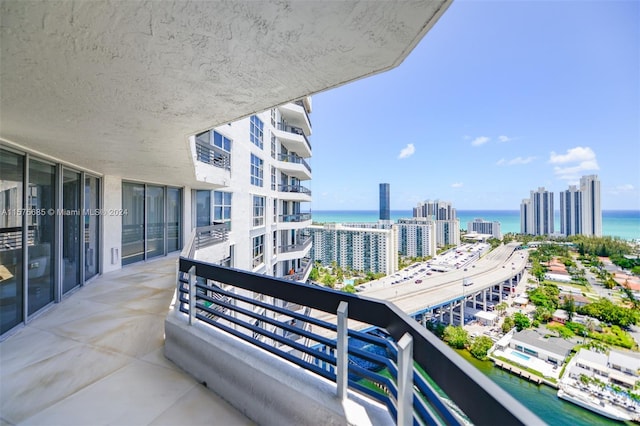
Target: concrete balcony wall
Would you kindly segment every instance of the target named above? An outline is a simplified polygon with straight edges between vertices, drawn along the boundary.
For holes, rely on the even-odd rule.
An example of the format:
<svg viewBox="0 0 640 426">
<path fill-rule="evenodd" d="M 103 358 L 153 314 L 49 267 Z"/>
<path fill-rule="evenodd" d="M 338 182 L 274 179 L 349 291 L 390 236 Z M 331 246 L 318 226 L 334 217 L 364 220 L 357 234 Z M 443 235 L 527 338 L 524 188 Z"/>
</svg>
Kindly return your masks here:
<svg viewBox="0 0 640 426">
<path fill-rule="evenodd" d="M 248 344 L 232 336 L 197 322 L 192 326 L 188 325 L 186 316 L 172 309 L 165 321 L 165 356 L 200 382 L 229 402 L 242 413 L 259 424 L 274 425 L 393 425 L 394 423 L 384 406 L 351 392 L 348 400 L 343 402 L 337 398 L 335 385 L 284 360 Z"/>
</svg>

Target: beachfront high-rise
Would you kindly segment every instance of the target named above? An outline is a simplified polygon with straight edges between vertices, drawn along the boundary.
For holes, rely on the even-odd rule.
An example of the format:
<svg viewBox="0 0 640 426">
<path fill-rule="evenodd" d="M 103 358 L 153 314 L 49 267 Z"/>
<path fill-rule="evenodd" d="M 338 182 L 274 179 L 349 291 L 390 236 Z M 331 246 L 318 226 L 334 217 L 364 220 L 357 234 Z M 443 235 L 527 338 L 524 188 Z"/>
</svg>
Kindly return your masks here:
<svg viewBox="0 0 640 426">
<path fill-rule="evenodd" d="M 334 261 L 339 267 L 352 269 L 356 271 L 382 273 L 389 275 L 395 273 L 398 267 L 397 230 L 396 225 L 388 229 L 360 228 L 331 223 L 322 226 L 316 225 L 309 226 L 309 231 L 313 242 L 310 254 L 313 262 L 317 261 L 329 267 Z"/>
<path fill-rule="evenodd" d="M 380 183 L 379 188 L 379 220 L 390 221 L 390 184 L 386 183 Z"/>
<path fill-rule="evenodd" d="M 521 233 L 533 235 L 551 235 L 554 231 L 554 211 L 553 192 L 549 192 L 542 187 L 535 191 L 531 191 L 529 200 L 524 199 L 520 206 L 521 216 Z"/>
<path fill-rule="evenodd" d="M 491 235 L 493 238 L 501 240 L 502 239 L 501 226 L 500 222 L 494 221 L 486 221 L 481 218 L 477 218 L 467 224 L 467 231 L 476 233 L 480 234 Z"/>
<path fill-rule="evenodd" d="M 436 244 L 441 247 L 449 245 L 454 245 L 456 246 L 460 244 L 460 223 L 456 216 L 456 211 L 451 202 L 436 200 L 427 200 L 424 202 L 419 202 L 413 210 L 413 218 L 427 218 L 434 221 L 436 229 Z"/>
<path fill-rule="evenodd" d="M 582 193 L 574 184 L 564 191 L 561 191 L 559 195 L 560 211 L 560 232 L 566 236 L 581 234 L 582 226 Z"/>
<path fill-rule="evenodd" d="M 600 181 L 597 175 L 587 175 L 580 178 L 580 191 L 582 195 L 582 225 L 581 234 L 589 236 L 602 236 L 602 221 L 601 198 Z"/>
<path fill-rule="evenodd" d="M 411 219 L 399 219 L 396 224 L 398 231 L 398 249 L 400 254 L 404 256 L 415 257 L 420 257 L 435 256 L 437 247 L 436 240 L 436 222 L 427 218 L 413 218 Z"/>
</svg>

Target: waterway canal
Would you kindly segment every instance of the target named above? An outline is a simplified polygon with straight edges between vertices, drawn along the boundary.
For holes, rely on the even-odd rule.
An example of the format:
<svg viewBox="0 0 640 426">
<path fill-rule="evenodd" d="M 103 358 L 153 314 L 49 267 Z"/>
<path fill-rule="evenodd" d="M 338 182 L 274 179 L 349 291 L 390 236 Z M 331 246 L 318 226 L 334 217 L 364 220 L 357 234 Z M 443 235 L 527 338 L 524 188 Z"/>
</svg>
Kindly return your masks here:
<svg viewBox="0 0 640 426">
<path fill-rule="evenodd" d="M 458 350 L 459 354 L 486 375 L 533 412 L 545 422 L 552 426 L 582 426 L 605 425 L 624 425 L 625 423 L 617 422 L 598 415 L 561 399 L 557 398 L 557 390 L 545 385 L 536 385 L 493 366 L 491 361 L 480 361 L 471 356 L 468 352 Z M 628 425 L 634 425 L 630 421 Z"/>
</svg>

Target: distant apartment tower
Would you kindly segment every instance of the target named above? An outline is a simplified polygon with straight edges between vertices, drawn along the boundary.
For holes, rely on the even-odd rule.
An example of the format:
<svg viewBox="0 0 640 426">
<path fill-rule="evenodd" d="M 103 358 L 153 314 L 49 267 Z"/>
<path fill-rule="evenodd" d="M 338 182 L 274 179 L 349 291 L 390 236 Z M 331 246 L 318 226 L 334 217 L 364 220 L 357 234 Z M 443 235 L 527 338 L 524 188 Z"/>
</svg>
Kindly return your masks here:
<svg viewBox="0 0 640 426">
<path fill-rule="evenodd" d="M 560 192 L 559 196 L 560 208 L 560 232 L 566 236 L 582 234 L 582 192 L 575 186 L 570 186 L 567 190 Z"/>
<path fill-rule="evenodd" d="M 456 209 L 452 207 L 452 203 L 448 202 L 436 200 L 427 200 L 424 202 L 419 202 L 417 207 L 413 208 L 413 217 L 423 217 L 435 220 L 452 220 L 456 219 Z"/>
<path fill-rule="evenodd" d="M 387 229 L 356 228 L 344 226 L 340 224 L 327 224 L 322 226 L 313 225 L 308 228 L 313 242 L 310 253 L 313 262 L 319 261 L 324 265 L 331 265 L 332 261 L 342 268 L 350 268 L 357 271 L 392 274 L 398 269 L 397 231 L 395 227 Z"/>
<path fill-rule="evenodd" d="M 602 236 L 602 216 L 601 205 L 600 182 L 597 175 L 583 176 L 580 180 L 580 191 L 582 195 L 582 225 L 581 234 L 589 236 Z"/>
<path fill-rule="evenodd" d="M 379 188 L 379 219 L 381 220 L 390 221 L 390 184 L 386 183 L 380 183 Z"/>
<path fill-rule="evenodd" d="M 436 231 L 436 244 L 441 247 L 449 245 L 460 245 L 460 226 L 459 219 L 456 218 L 456 210 L 450 202 L 435 200 L 427 200 L 424 202 L 419 202 L 413 210 L 413 218 L 425 218 L 434 220 Z"/>
<path fill-rule="evenodd" d="M 490 235 L 494 238 L 501 240 L 502 238 L 501 230 L 501 226 L 500 222 L 494 221 L 486 221 L 481 218 L 475 218 L 473 222 L 468 222 L 467 231 L 482 234 Z"/>
<path fill-rule="evenodd" d="M 398 230 L 398 249 L 400 254 L 404 256 L 415 257 L 420 257 L 435 256 L 437 247 L 436 240 L 436 226 L 433 220 L 426 218 L 413 218 L 411 219 L 399 219 L 396 223 Z"/>
<path fill-rule="evenodd" d="M 521 204 L 521 232 L 526 234 L 537 235 L 550 235 L 554 233 L 554 213 L 553 192 L 550 192 L 541 187 L 536 191 L 532 191 L 529 200 L 524 200 Z"/>
</svg>

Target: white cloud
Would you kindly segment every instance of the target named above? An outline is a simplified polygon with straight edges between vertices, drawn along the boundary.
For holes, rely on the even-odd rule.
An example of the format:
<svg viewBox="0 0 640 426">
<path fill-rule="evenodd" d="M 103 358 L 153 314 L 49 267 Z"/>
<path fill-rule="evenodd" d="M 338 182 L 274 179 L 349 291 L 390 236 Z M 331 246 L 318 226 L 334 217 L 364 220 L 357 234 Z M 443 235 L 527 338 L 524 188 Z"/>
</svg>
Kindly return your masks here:
<svg viewBox="0 0 640 426">
<path fill-rule="evenodd" d="M 411 156 L 415 153 L 415 148 L 413 144 L 407 144 L 407 146 L 401 150 L 398 156 L 398 159 L 402 159 L 407 158 Z"/>
<path fill-rule="evenodd" d="M 451 184 L 451 187 L 454 188 L 459 188 L 463 186 L 463 183 L 461 182 L 458 182 Z"/>
<path fill-rule="evenodd" d="M 476 137 L 471 143 L 472 146 L 480 146 L 490 141 L 490 138 L 485 136 L 479 136 L 481 137 Z"/>
<path fill-rule="evenodd" d="M 577 180 L 583 172 L 588 171 L 599 170 L 595 152 L 590 147 L 577 147 L 569 149 L 565 154 L 558 154 L 552 151 L 550 155 L 549 164 L 559 164 L 565 166 L 558 166 L 554 167 L 554 172 L 560 179 L 567 180 Z"/>
<path fill-rule="evenodd" d="M 497 137 L 500 142 L 509 142 L 513 140 L 514 139 L 507 136 L 503 135 Z"/>
<path fill-rule="evenodd" d="M 534 156 L 530 156 L 525 158 L 519 156 L 509 160 L 502 158 L 495 164 L 499 166 L 504 165 L 512 166 L 515 165 L 521 165 L 528 164 L 536 160 L 538 158 Z"/>
<path fill-rule="evenodd" d="M 627 193 L 632 192 L 636 189 L 635 188 L 632 184 L 624 184 L 616 187 L 611 190 L 611 194 L 618 195 Z"/>
</svg>

